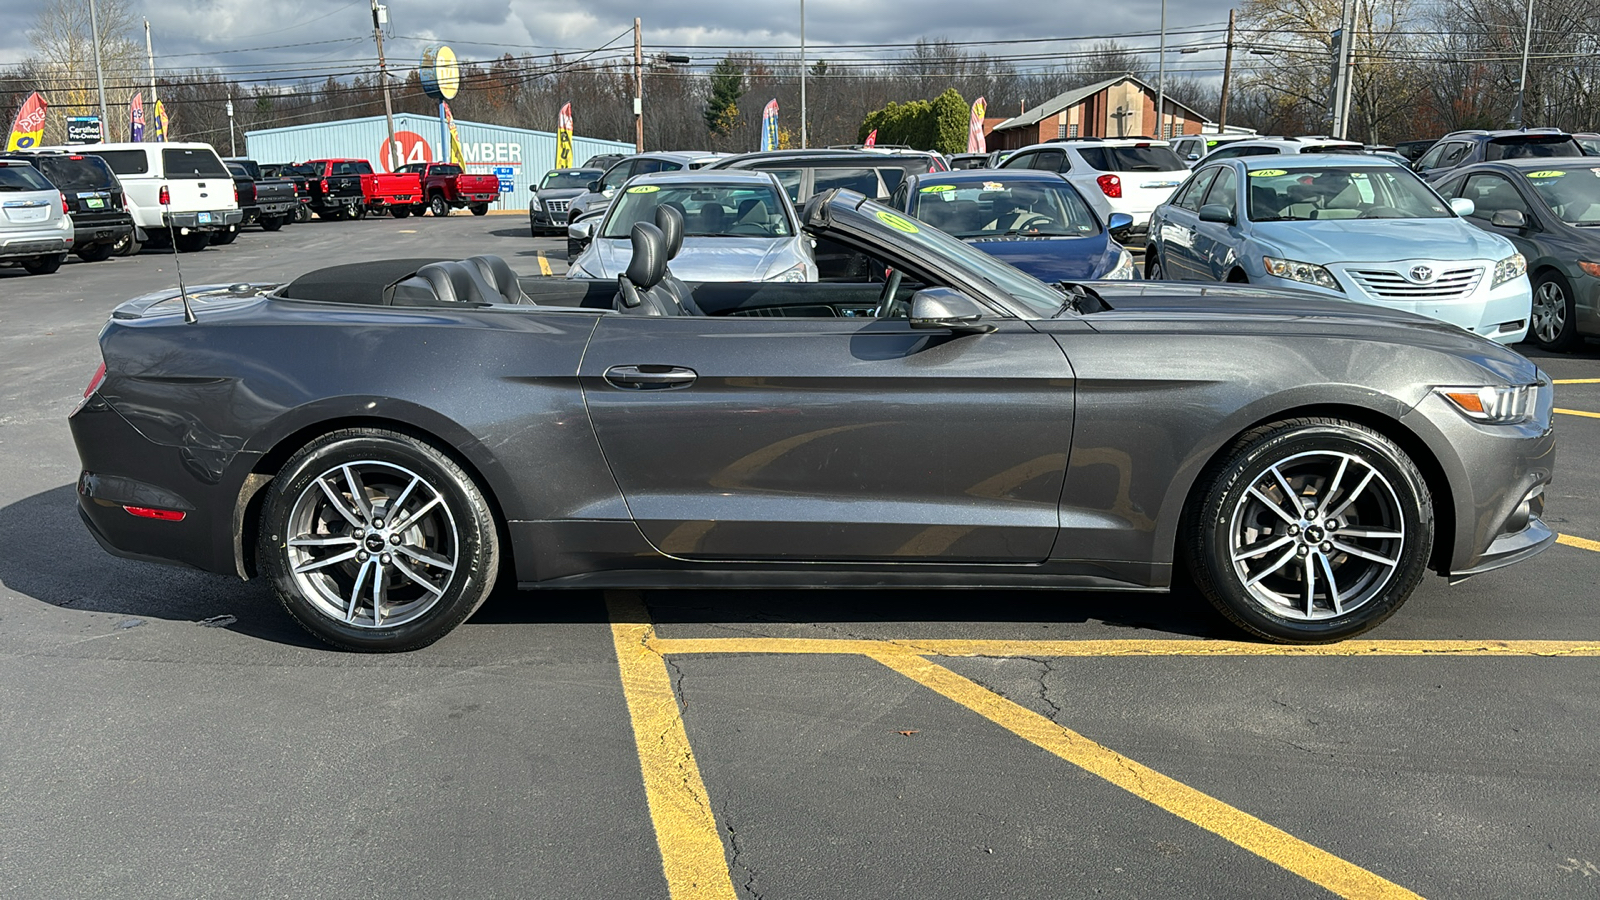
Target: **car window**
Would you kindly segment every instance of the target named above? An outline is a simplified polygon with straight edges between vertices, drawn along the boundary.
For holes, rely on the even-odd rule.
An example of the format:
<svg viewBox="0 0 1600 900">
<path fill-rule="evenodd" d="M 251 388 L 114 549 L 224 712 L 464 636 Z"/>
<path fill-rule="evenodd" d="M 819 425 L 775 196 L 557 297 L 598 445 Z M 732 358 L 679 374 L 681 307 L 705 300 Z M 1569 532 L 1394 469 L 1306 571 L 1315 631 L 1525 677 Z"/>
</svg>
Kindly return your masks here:
<svg viewBox="0 0 1600 900">
<path fill-rule="evenodd" d="M 1003 159 L 998 165 L 1002 168 L 1033 168 L 1032 163 L 1033 159 L 1036 154 L 1032 152 L 1011 155 Z"/>
<path fill-rule="evenodd" d="M 758 238 L 790 237 L 794 232 L 787 208 L 772 187 L 765 185 L 691 184 L 636 184 L 624 190 L 612 207 L 602 232 L 602 238 L 617 239 L 629 238 L 633 224 L 654 221 L 657 208 L 664 205 L 675 207 L 684 216 L 686 237 L 721 238 L 753 237 Z"/>
<path fill-rule="evenodd" d="M 1253 221 L 1304 220 L 1370 218 L 1444 218 L 1453 215 L 1443 201 L 1414 174 L 1397 166 L 1359 166 L 1346 162 L 1317 167 L 1299 167 L 1292 169 L 1259 168 L 1247 172 L 1249 218 Z"/>
<path fill-rule="evenodd" d="M 1475 208 L 1470 217 L 1485 223 L 1489 222 L 1495 212 L 1502 210 L 1514 210 L 1531 217 L 1532 212 L 1515 187 L 1508 179 L 1494 174 L 1481 173 L 1472 175 L 1465 179 L 1461 196 L 1474 202 Z"/>
<path fill-rule="evenodd" d="M 584 189 L 599 173 L 583 170 L 573 170 L 571 171 L 551 171 L 546 173 L 539 186 L 541 190 L 558 189 Z"/>
<path fill-rule="evenodd" d="M 661 160 L 657 159 L 641 159 L 635 161 L 634 175 L 653 173 L 668 170 L 668 164 Z M 678 168 L 674 164 L 671 168 Z"/>
<path fill-rule="evenodd" d="M 1485 160 L 1489 161 L 1505 159 L 1583 156 L 1583 148 L 1568 135 L 1520 135 L 1512 137 L 1495 138 L 1490 140 L 1485 148 Z"/>
<path fill-rule="evenodd" d="M 1027 168 L 1053 172 L 1061 170 L 1065 155 L 1061 150 L 1044 150 L 1036 153 Z"/>
<path fill-rule="evenodd" d="M 149 158 L 145 150 L 139 149 L 132 150 L 102 150 L 96 154 L 107 163 L 117 175 L 132 175 L 147 174 L 149 170 Z"/>
<path fill-rule="evenodd" d="M 116 190 L 119 185 L 113 173 L 102 160 L 94 156 L 39 156 L 35 163 L 51 182 L 64 191 Z"/>
<path fill-rule="evenodd" d="M 0 191 L 15 192 L 51 191 L 56 189 L 43 175 L 31 166 L 26 164 L 0 165 Z"/>
<path fill-rule="evenodd" d="M 1232 166 L 1222 166 L 1202 201 L 1201 206 L 1212 205 L 1221 205 L 1237 217 L 1238 212 L 1237 195 L 1237 176 Z"/>
<path fill-rule="evenodd" d="M 232 178 L 215 153 L 208 148 L 169 148 L 162 149 L 163 168 L 166 179 L 187 179 L 211 177 Z"/>
<path fill-rule="evenodd" d="M 1600 173 L 1586 166 L 1570 168 L 1560 167 L 1527 172 L 1525 176 L 1538 195 L 1560 219 L 1575 225 L 1600 225 Z"/>
<path fill-rule="evenodd" d="M 1466 142 L 1449 142 L 1443 149 L 1436 168 L 1451 168 L 1459 164 L 1471 149 L 1471 145 Z"/>
<path fill-rule="evenodd" d="M 886 191 L 893 192 L 903 183 L 907 175 L 907 170 L 897 167 L 887 167 L 877 169 L 878 174 L 885 186 Z"/>
<path fill-rule="evenodd" d="M 438 164 L 432 166 L 430 174 L 437 177 L 453 177 L 461 175 L 464 172 L 461 166 L 453 164 Z"/>
<path fill-rule="evenodd" d="M 1100 171 L 1125 172 L 1158 171 L 1182 171 L 1187 167 L 1169 147 L 1150 144 L 1137 144 L 1129 146 L 1078 147 L 1079 154 L 1088 166 Z"/>
<path fill-rule="evenodd" d="M 814 193 L 821 193 L 834 188 L 844 188 L 858 192 L 869 198 L 881 197 L 880 182 L 876 171 L 871 168 L 818 168 L 813 171 Z"/>
<path fill-rule="evenodd" d="M 1212 167 L 1201 170 L 1182 188 L 1172 202 L 1176 206 L 1191 211 L 1197 211 L 1207 188 L 1216 176 L 1219 167 Z"/>
<path fill-rule="evenodd" d="M 803 171 L 799 169 L 777 169 L 775 170 L 766 170 L 775 177 L 788 195 L 791 201 L 795 203 L 801 202 Z"/>
<path fill-rule="evenodd" d="M 602 179 L 602 190 L 613 190 L 619 187 L 629 179 L 634 171 L 635 160 L 625 160 L 614 165 L 605 175 Z"/>
<path fill-rule="evenodd" d="M 951 235 L 965 239 L 1022 235 L 1045 237 L 1084 237 L 1100 234 L 1100 222 L 1074 187 L 1063 180 L 1007 179 L 1002 175 L 989 180 L 953 184 L 921 182 L 911 212 L 919 219 Z"/>
</svg>

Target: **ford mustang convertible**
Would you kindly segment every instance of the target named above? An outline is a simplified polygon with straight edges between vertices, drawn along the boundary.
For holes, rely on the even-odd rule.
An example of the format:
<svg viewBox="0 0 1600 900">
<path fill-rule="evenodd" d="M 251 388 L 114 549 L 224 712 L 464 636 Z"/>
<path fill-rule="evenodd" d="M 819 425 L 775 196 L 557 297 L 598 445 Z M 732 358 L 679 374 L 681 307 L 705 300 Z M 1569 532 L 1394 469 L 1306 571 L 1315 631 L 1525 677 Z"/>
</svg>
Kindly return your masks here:
<svg viewBox="0 0 1600 900">
<path fill-rule="evenodd" d="M 1379 307 L 1252 286 L 1139 283 L 1045 284 L 968 245 L 849 191 L 829 191 L 806 204 L 804 229 L 874 260 L 875 283 L 684 283 L 670 273 L 682 223 L 670 208 L 632 227 L 629 268 L 614 281 L 519 278 L 498 258 L 385 260 L 317 270 L 282 284 L 235 284 L 159 293 L 121 304 L 101 335 L 102 362 L 70 422 L 82 462 L 78 505 L 89 530 L 112 553 L 270 581 L 290 614 L 318 637 L 346 649 L 401 650 L 427 645 L 467 618 L 501 578 L 559 603 L 555 588 L 812 587 L 867 586 L 1159 590 L 1185 578 L 1239 627 L 1265 640 L 1320 643 L 1359 634 L 1394 614 L 1428 570 L 1456 579 L 1529 558 L 1555 539 L 1540 517 L 1554 461 L 1550 379 L 1519 354 L 1454 326 Z"/>
</svg>

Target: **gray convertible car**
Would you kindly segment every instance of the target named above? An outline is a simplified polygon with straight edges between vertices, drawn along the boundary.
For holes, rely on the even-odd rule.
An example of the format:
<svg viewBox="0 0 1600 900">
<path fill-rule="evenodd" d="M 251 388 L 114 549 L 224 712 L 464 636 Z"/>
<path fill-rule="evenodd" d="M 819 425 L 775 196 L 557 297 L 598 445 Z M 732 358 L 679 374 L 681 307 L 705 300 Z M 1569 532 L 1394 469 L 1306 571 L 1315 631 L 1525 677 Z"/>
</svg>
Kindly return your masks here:
<svg viewBox="0 0 1600 900">
<path fill-rule="evenodd" d="M 1540 517 L 1555 457 L 1550 379 L 1516 352 L 1448 325 L 1382 308 L 1246 286 L 1149 283 L 1047 284 L 856 193 L 832 190 L 806 204 L 803 227 L 882 262 L 882 283 L 681 283 L 667 273 L 677 225 L 671 214 L 632 226 L 633 260 L 617 281 L 518 278 L 499 259 L 381 261 L 319 270 L 287 282 L 167 291 L 121 304 L 101 335 L 102 364 L 69 420 L 82 461 L 78 506 L 90 530 L 111 553 L 270 580 L 288 611 L 316 636 L 347 649 L 402 650 L 426 645 L 465 620 L 501 578 L 527 588 L 876 586 L 1161 589 L 1188 578 L 1235 624 L 1266 640 L 1319 643 L 1362 633 L 1396 612 L 1428 569 L 1455 579 L 1529 558 L 1555 539 Z"/>
</svg>

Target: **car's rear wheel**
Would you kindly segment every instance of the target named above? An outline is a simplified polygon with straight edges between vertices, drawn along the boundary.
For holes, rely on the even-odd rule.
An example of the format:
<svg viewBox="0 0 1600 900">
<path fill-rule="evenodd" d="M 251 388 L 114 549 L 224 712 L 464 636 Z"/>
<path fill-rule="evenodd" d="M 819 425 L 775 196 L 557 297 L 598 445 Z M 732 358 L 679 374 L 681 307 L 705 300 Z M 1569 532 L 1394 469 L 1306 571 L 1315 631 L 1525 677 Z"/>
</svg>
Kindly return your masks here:
<svg viewBox="0 0 1600 900">
<path fill-rule="evenodd" d="M 431 199 L 429 206 L 432 215 L 438 217 L 448 216 L 450 211 L 449 205 L 443 196 L 435 194 Z"/>
<path fill-rule="evenodd" d="M 262 219 L 260 223 L 262 227 L 265 231 L 274 232 L 280 230 L 285 223 L 285 217 L 277 216 L 269 216 Z"/>
<path fill-rule="evenodd" d="M 403 651 L 429 645 L 466 619 L 491 592 L 499 564 L 499 545 L 489 504 L 469 475 L 436 448 L 411 436 L 380 429 L 363 428 L 338 431 L 313 441 L 292 457 L 270 485 L 261 520 L 259 558 L 286 610 L 313 635 L 342 648 L 369 651 Z"/>
<path fill-rule="evenodd" d="M 1414 462 L 1398 445 L 1366 426 L 1334 419 L 1293 419 L 1248 431 L 1202 479 L 1199 505 L 1191 509 L 1184 536 L 1185 555 L 1198 588 L 1224 616 L 1253 635 L 1284 643 L 1317 643 L 1344 639 L 1371 629 L 1393 614 L 1412 592 L 1425 571 L 1433 546 L 1435 522 L 1430 493 Z"/>
<path fill-rule="evenodd" d="M 210 238 L 210 244 L 216 246 L 221 246 L 233 243 L 237 238 L 239 232 L 236 229 L 213 232 Z"/>
<path fill-rule="evenodd" d="M 489 205 L 486 203 L 480 203 L 469 206 L 472 216 L 486 216 L 489 210 Z"/>
<path fill-rule="evenodd" d="M 313 212 L 309 205 L 302 203 L 295 213 L 295 221 L 299 223 L 311 222 L 313 216 Z"/>
<path fill-rule="evenodd" d="M 1145 280 L 1165 280 L 1167 277 L 1158 252 L 1152 247 L 1147 247 L 1146 251 L 1149 256 L 1146 266 Z"/>
<path fill-rule="evenodd" d="M 1533 289 L 1531 319 L 1528 335 L 1537 345 L 1550 350 L 1567 350 L 1576 343 L 1575 307 L 1573 293 L 1565 278 L 1557 272 L 1547 271 L 1537 275 Z"/>
<path fill-rule="evenodd" d="M 52 274 L 58 271 L 66 258 L 66 253 L 39 257 L 33 259 L 25 260 L 20 264 L 29 274 L 36 275 Z"/>
<path fill-rule="evenodd" d="M 395 205 L 390 207 L 390 211 L 393 217 L 397 219 L 407 218 L 410 214 L 411 210 L 408 206 Z"/>
<path fill-rule="evenodd" d="M 113 251 L 117 256 L 136 256 L 143 247 L 131 231 L 112 245 Z"/>
<path fill-rule="evenodd" d="M 212 233 L 192 231 L 187 233 L 179 233 L 172 238 L 178 252 L 186 253 L 202 251 L 212 243 Z"/>
<path fill-rule="evenodd" d="M 111 243 L 98 243 L 78 247 L 74 253 L 85 262 L 98 262 L 106 260 L 112 256 L 116 246 Z"/>
</svg>

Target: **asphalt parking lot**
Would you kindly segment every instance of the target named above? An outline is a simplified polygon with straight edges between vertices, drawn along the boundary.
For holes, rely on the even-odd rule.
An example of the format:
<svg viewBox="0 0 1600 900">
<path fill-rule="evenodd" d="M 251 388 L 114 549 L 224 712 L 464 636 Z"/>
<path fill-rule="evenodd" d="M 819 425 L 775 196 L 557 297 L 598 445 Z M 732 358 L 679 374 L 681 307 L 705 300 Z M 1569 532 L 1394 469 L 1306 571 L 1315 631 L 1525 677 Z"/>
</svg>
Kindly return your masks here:
<svg viewBox="0 0 1600 900">
<path fill-rule="evenodd" d="M 99 361 L 94 337 L 117 301 L 173 284 L 173 255 L 149 252 L 34 277 L 0 269 L 0 747 L 0 897 L 673 897 L 1464 897 L 1600 897 L 1600 343 L 1564 357 L 1531 353 L 1556 380 L 1560 456 L 1546 517 L 1564 540 L 1533 561 L 1452 586 L 1430 577 L 1397 616 L 1359 641 L 1313 649 L 1244 644 L 1187 589 L 1161 595 L 969 591 L 500 592 L 467 624 L 426 650 L 384 657 L 333 652 L 301 633 L 259 584 L 109 557 L 94 544 L 73 511 L 77 463 L 65 419 Z M 522 217 L 461 217 L 300 224 L 180 258 L 187 283 L 283 280 L 321 265 L 386 256 L 501 254 L 521 273 L 564 270 L 564 241 L 530 238 Z"/>
</svg>

